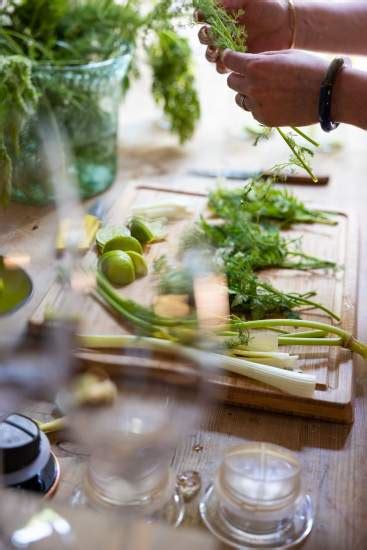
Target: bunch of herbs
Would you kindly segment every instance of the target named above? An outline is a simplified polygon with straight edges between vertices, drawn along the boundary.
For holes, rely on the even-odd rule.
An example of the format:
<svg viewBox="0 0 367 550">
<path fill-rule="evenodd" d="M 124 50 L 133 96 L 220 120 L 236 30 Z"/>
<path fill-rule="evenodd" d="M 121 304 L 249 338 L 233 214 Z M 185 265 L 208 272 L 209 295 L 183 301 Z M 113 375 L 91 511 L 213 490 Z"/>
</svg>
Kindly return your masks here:
<svg viewBox="0 0 367 550">
<path fill-rule="evenodd" d="M 298 223 L 336 223 L 325 213 L 309 209 L 293 195 L 287 191 L 270 186 L 268 182 L 255 180 L 244 189 L 225 189 L 220 187 L 210 193 L 208 204 L 211 211 L 211 219 L 201 217 L 183 237 L 181 243 L 181 254 L 190 249 L 212 249 L 215 264 L 227 275 L 232 312 L 256 319 L 277 316 L 291 317 L 298 316 L 300 307 L 322 310 L 337 320 L 337 316 L 322 305 L 313 300 L 315 293 L 286 293 L 279 290 L 259 276 L 259 272 L 273 268 L 300 270 L 337 269 L 335 262 L 312 256 L 303 251 L 301 240 L 288 237 L 281 233 L 280 226 L 290 227 Z M 176 269 L 172 269 L 162 260 L 156 264 L 156 271 L 159 276 L 159 291 L 165 293 L 183 293 L 185 284 L 189 279 L 184 273 L 180 277 Z M 188 284 L 186 290 L 189 295 L 193 291 Z"/>
<path fill-rule="evenodd" d="M 0 197 L 3 204 L 8 203 L 11 193 L 11 187 L 17 156 L 8 138 L 9 134 L 15 137 L 15 142 L 19 144 L 21 131 L 35 112 L 40 116 L 37 110 L 42 103 L 57 112 L 58 117 L 62 111 L 61 124 L 69 134 L 70 125 L 77 126 L 76 121 L 90 120 L 89 126 L 108 125 L 108 121 L 99 108 L 99 98 L 92 92 L 70 89 L 67 84 L 60 86 L 60 81 L 52 82 L 49 78 L 46 85 L 39 76 L 41 68 L 54 67 L 77 66 L 104 61 L 134 50 L 138 44 L 142 44 L 153 71 L 152 93 L 157 102 L 162 106 L 171 127 L 182 143 L 191 137 L 200 114 L 200 109 L 193 75 L 191 51 L 186 38 L 179 36 L 175 30 L 182 15 L 182 11 L 174 0 L 157 0 L 146 11 L 138 0 L 127 0 L 122 4 L 112 0 L 52 0 L 9 0 L 0 6 L 0 80 L 6 83 L 0 88 L 2 111 L 10 104 L 15 105 L 12 111 L 16 114 L 17 124 L 12 124 L 11 117 L 0 113 L 0 146 L 2 167 L 0 179 Z M 137 62 L 135 58 L 124 82 L 124 91 L 128 87 L 131 77 L 137 74 Z"/>
</svg>

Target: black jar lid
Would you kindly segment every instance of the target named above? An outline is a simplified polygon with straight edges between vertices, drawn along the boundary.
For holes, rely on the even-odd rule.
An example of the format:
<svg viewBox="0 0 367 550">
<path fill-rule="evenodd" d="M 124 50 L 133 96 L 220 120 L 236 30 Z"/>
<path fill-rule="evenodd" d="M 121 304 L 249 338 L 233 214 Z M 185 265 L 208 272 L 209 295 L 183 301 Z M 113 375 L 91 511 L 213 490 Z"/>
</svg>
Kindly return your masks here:
<svg viewBox="0 0 367 550">
<path fill-rule="evenodd" d="M 40 430 L 38 426 L 32 419 L 20 414 L 12 414 L 0 423 L 0 463 L 2 471 L 2 479 L 5 486 L 25 489 L 47 494 L 57 481 L 59 474 L 59 470 L 57 462 L 51 451 L 48 439 Z"/>
<path fill-rule="evenodd" d="M 5 419 L 0 425 L 0 449 L 2 453 L 2 469 L 4 474 L 10 474 L 28 466 L 37 459 L 40 451 L 41 440 L 40 431 L 36 423 L 30 419 L 22 415 L 16 414 L 12 414 Z"/>
</svg>

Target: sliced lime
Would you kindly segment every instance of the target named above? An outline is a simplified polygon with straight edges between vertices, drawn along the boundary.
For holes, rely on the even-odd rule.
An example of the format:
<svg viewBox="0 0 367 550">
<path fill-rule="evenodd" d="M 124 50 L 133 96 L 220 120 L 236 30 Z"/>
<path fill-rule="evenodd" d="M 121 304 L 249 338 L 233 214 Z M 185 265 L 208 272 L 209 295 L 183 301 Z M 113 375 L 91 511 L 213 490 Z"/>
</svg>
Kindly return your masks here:
<svg viewBox="0 0 367 550">
<path fill-rule="evenodd" d="M 144 257 L 140 254 L 136 252 L 132 251 L 125 252 L 129 255 L 133 262 L 135 270 L 135 273 L 137 278 L 146 276 L 148 273 L 148 266 L 146 261 Z"/>
<path fill-rule="evenodd" d="M 129 236 L 130 232 L 128 228 L 124 226 L 120 225 L 105 225 L 99 229 L 96 235 L 96 242 L 99 250 L 101 251 L 107 242 L 116 237 L 121 236 Z"/>
<path fill-rule="evenodd" d="M 125 286 L 135 281 L 135 270 L 133 261 L 127 253 L 120 250 L 114 250 L 103 254 L 99 261 L 99 268 L 111 283 L 120 286 Z"/>
<path fill-rule="evenodd" d="M 154 235 L 150 228 L 148 224 L 144 222 L 141 218 L 136 217 L 131 220 L 129 227 L 132 236 L 136 238 L 142 245 L 146 244 L 150 242 L 154 239 Z"/>
<path fill-rule="evenodd" d="M 9 259 L 0 256 L 0 316 L 9 314 L 21 307 L 29 298 L 32 294 L 33 288 L 32 281 L 26 272 L 20 267 L 7 260 Z"/>
<path fill-rule="evenodd" d="M 162 220 L 145 220 L 139 217 L 135 217 L 129 222 L 129 227 L 132 236 L 136 238 L 142 244 L 152 243 L 160 241 L 166 238 L 167 234 L 167 230 L 165 225 Z"/>
<path fill-rule="evenodd" d="M 117 236 L 107 242 L 103 248 L 103 255 L 107 252 L 116 250 L 129 251 L 134 251 L 140 254 L 143 254 L 143 249 L 140 243 L 136 238 L 129 236 Z"/>
</svg>

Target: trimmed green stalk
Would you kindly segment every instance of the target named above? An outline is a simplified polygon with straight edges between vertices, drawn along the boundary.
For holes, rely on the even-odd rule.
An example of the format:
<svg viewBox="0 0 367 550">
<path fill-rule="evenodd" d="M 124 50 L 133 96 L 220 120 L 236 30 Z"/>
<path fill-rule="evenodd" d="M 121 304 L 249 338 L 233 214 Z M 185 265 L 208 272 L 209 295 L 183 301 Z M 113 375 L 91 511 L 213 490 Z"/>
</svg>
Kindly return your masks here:
<svg viewBox="0 0 367 550">
<path fill-rule="evenodd" d="M 365 359 L 367 359 L 367 345 L 354 338 L 352 334 L 342 329 L 342 328 L 315 321 L 290 319 L 267 319 L 269 320 L 249 321 L 245 321 L 234 323 L 238 328 L 247 330 L 256 329 L 266 329 L 270 327 L 282 326 L 306 328 L 318 330 L 325 332 L 327 334 L 334 334 L 340 338 L 340 343 L 343 347 L 359 354 Z M 316 339 L 317 345 L 320 345 L 320 339 Z M 296 338 L 297 344 L 300 345 Z M 327 339 L 323 339 L 324 343 Z"/>
<path fill-rule="evenodd" d="M 332 346 L 339 347 L 343 347 L 344 342 L 342 338 L 300 338 L 280 337 L 278 341 L 279 345 L 286 346 L 300 345 L 301 346 L 317 346 L 321 347 L 323 346 L 334 347 Z"/>
<path fill-rule="evenodd" d="M 131 317 L 128 320 L 134 321 L 143 328 L 147 329 L 151 332 L 150 326 L 155 325 L 155 329 L 163 327 L 192 326 L 196 326 L 196 321 L 191 319 L 178 319 L 159 316 L 149 309 L 142 306 L 132 301 L 125 298 L 115 291 L 115 288 L 107 281 L 106 277 L 99 272 L 97 272 L 97 292 L 103 296 L 106 301 L 114 303 L 114 309 L 118 310 L 122 315 Z M 141 313 L 144 313 L 145 319 L 141 318 Z"/>
<path fill-rule="evenodd" d="M 246 360 L 219 354 L 206 352 L 195 348 L 181 346 L 168 341 L 155 338 L 141 338 L 127 335 L 115 336 L 100 336 L 80 335 L 79 340 L 81 347 L 99 349 L 107 349 L 129 347 L 135 347 L 137 346 L 160 351 L 167 351 L 176 353 L 182 357 L 212 368 L 214 370 L 218 368 L 244 376 L 272 386 L 287 393 L 303 397 L 311 397 L 315 391 L 316 385 L 316 379 L 314 376 L 261 364 Z"/>
<path fill-rule="evenodd" d="M 241 349 L 236 348 L 231 350 L 231 354 L 234 356 L 244 357 L 253 362 L 269 365 L 280 368 L 289 369 L 293 370 L 297 368 L 297 362 L 299 357 L 295 355 L 291 355 L 287 353 L 279 352 L 255 352 L 247 350 Z"/>
<path fill-rule="evenodd" d="M 292 332 L 284 331 L 284 336 L 290 338 L 324 338 L 326 334 L 325 331 L 317 330 L 309 330 L 311 331 L 306 331 Z"/>
</svg>

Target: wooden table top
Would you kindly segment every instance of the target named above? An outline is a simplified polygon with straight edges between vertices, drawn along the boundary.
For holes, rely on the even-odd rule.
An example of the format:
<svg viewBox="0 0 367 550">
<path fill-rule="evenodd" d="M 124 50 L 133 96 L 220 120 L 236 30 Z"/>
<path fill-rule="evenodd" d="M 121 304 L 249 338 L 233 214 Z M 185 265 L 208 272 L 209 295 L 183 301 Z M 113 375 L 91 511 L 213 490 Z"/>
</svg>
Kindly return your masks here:
<svg viewBox="0 0 367 550">
<path fill-rule="evenodd" d="M 248 410 L 227 406 L 213 406 L 200 430 L 185 440 L 174 456 L 174 466 L 178 472 L 188 469 L 200 470 L 205 488 L 214 473 L 224 452 L 232 446 L 245 441 L 263 441 L 285 446 L 297 453 L 303 465 L 305 490 L 313 497 L 316 508 L 316 520 L 312 534 L 303 546 L 308 549 L 363 549 L 367 547 L 367 491 L 364 484 L 367 480 L 366 454 L 367 450 L 367 365 L 359 360 L 356 370 L 355 422 L 352 427 Z M 274 162 L 288 157 L 287 149 L 276 139 L 255 148 L 244 138 L 243 127 L 253 122 L 250 116 L 242 113 L 234 105 L 232 92 L 226 89 L 225 78 L 218 76 L 212 67 L 203 62 L 201 49 L 196 45 L 200 91 L 203 104 L 202 122 L 193 140 L 183 148 L 178 147 L 175 139 L 164 130 L 157 111 L 151 102 L 147 77 L 135 84 L 121 110 L 120 167 L 117 186 L 125 186 L 134 178 L 183 174 L 189 168 L 270 168 Z M 301 197 L 328 206 L 352 209 L 361 221 L 360 280 L 358 336 L 367 340 L 367 225 L 367 134 L 356 129 L 345 127 L 327 137 L 316 134 L 326 143 L 339 141 L 342 148 L 329 153 L 318 153 L 314 163 L 317 171 L 332 175 L 331 185 L 324 188 L 304 187 L 295 189 Z M 38 256 L 30 269 L 36 286 L 32 301 L 11 318 L 12 330 L 18 333 L 51 282 L 52 274 L 48 268 L 48 260 L 41 250 L 49 237 L 50 209 L 12 205 L 6 213 L 0 213 L 0 252 L 5 253 L 10 249 Z M 61 460 L 63 473 L 57 499 L 64 502 L 80 478 L 84 458 L 73 444 L 64 441 L 55 447 Z M 43 420 L 49 417 L 50 406 L 39 402 L 28 412 Z M 186 522 L 190 526 L 200 525 L 196 499 L 189 507 Z"/>
</svg>

